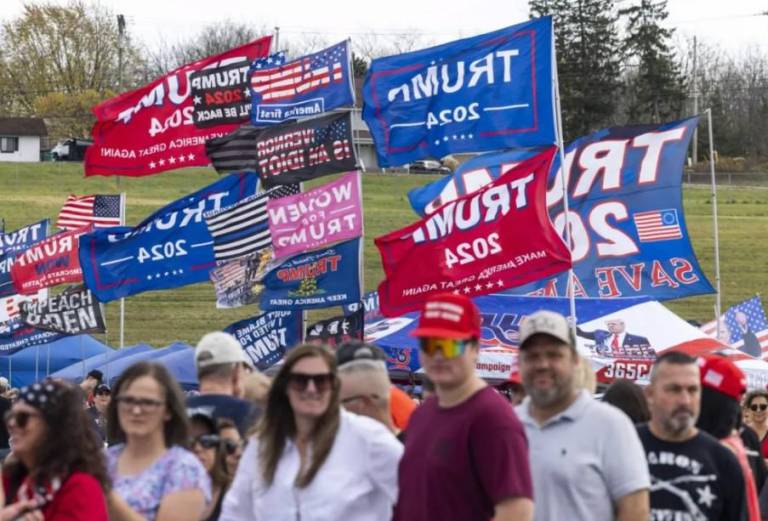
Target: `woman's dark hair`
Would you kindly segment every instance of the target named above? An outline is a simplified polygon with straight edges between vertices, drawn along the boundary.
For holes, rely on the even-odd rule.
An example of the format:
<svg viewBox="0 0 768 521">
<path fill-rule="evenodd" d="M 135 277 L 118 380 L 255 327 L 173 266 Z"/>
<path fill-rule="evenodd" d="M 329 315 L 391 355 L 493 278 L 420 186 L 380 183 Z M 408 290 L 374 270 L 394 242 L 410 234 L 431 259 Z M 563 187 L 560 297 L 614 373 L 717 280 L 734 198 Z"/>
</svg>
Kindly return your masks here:
<svg viewBox="0 0 768 521">
<path fill-rule="evenodd" d="M 331 451 L 340 422 L 339 380 L 336 376 L 336 361 L 334 356 L 326 347 L 319 345 L 302 344 L 288 351 L 283 365 L 275 377 L 267 397 L 265 410 L 255 431 L 259 442 L 259 458 L 263 479 L 267 484 L 271 485 L 287 439 L 295 437 L 296 429 L 294 414 L 287 393 L 289 376 L 297 362 L 308 357 L 318 357 L 325 361 L 334 379 L 328 408 L 318 419 L 311 437 L 312 441 L 311 462 L 304 472 L 298 474 L 295 481 L 296 487 L 303 488 L 310 484 Z"/>
<path fill-rule="evenodd" d="M 55 478 L 59 478 L 63 481 L 74 472 L 82 472 L 90 475 L 96 479 L 106 494 L 111 488 L 111 483 L 106 467 L 102 441 L 94 428 L 93 423 L 83 405 L 84 398 L 80 389 L 69 383 L 59 380 L 46 379 L 39 384 L 43 386 L 50 384 L 54 386 L 55 400 L 55 406 L 38 407 L 32 404 L 28 404 L 38 409 L 46 425 L 46 431 L 41 445 L 37 450 L 35 461 L 39 463 L 35 468 L 29 469 L 17 458 L 11 457 L 4 463 L 2 471 L 9 484 L 8 501 L 14 497 L 25 478 L 29 475 L 36 483 L 41 485 Z"/>
<path fill-rule="evenodd" d="M 697 427 L 718 439 L 724 438 L 731 434 L 738 424 L 738 420 L 741 413 L 739 401 L 733 398 L 706 386 L 702 386 L 700 413 L 697 423 Z"/>
<path fill-rule="evenodd" d="M 231 483 L 233 476 L 230 476 L 226 469 L 226 454 L 222 440 L 215 448 L 214 464 L 209 474 L 213 486 L 220 487 L 221 491 L 226 491 Z M 207 434 L 219 435 L 219 427 L 217 422 L 210 423 L 202 421 L 197 423 L 205 428 Z M 193 416 L 189 421 L 195 422 L 197 417 Z"/>
<path fill-rule="evenodd" d="M 634 424 L 645 423 L 650 420 L 650 414 L 646 399 L 642 389 L 630 380 L 622 379 L 617 379 L 608 388 L 602 398 L 603 401 L 612 405 L 623 411 L 631 420 Z"/>
<path fill-rule="evenodd" d="M 163 365 L 151 362 L 143 361 L 131 365 L 118 379 L 112 389 L 113 397 L 109 404 L 107 411 L 107 433 L 110 443 L 126 442 L 125 433 L 119 423 L 118 408 L 118 402 L 121 395 L 129 385 L 139 378 L 149 376 L 156 380 L 163 390 L 165 406 L 170 418 L 165 421 L 164 432 L 164 439 L 166 447 L 177 445 L 184 447 L 188 445 L 189 428 L 183 393 L 179 385 Z"/>
<path fill-rule="evenodd" d="M 745 408 L 749 408 L 756 397 L 762 397 L 768 401 L 768 391 L 764 390 L 758 389 L 754 390 L 748 392 L 745 397 L 743 403 Z"/>
</svg>

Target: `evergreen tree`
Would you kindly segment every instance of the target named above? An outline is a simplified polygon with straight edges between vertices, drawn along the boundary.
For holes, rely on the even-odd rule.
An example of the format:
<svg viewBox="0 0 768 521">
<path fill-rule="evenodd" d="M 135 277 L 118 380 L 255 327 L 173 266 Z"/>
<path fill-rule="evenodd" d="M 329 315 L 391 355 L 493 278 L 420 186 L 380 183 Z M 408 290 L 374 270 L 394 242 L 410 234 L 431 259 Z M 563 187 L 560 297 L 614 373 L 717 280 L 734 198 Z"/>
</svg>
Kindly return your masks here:
<svg viewBox="0 0 768 521">
<path fill-rule="evenodd" d="M 626 25 L 627 35 L 624 42 L 624 51 L 628 59 L 632 60 L 632 70 L 627 76 L 627 117 L 630 123 L 657 123 L 681 117 L 686 97 L 686 84 L 680 72 L 680 67 L 668 43 L 674 30 L 665 28 L 661 25 L 668 16 L 667 7 L 667 0 L 640 0 L 638 5 L 620 10 L 620 14 L 627 17 Z"/>
<path fill-rule="evenodd" d="M 530 0 L 531 16 L 552 15 L 554 24 L 559 84 L 564 130 L 566 141 L 584 135 L 613 123 L 617 100 L 622 86 L 620 77 L 621 67 L 620 42 L 617 32 L 618 15 L 615 9 L 613 0 Z"/>
</svg>

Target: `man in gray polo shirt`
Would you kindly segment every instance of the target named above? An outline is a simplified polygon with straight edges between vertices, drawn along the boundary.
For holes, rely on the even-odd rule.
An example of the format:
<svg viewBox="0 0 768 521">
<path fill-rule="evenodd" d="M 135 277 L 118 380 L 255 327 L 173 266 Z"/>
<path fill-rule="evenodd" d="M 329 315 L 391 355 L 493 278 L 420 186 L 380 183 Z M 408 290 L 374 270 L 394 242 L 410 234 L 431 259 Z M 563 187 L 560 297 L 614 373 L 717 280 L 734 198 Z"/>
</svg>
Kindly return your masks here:
<svg viewBox="0 0 768 521">
<path fill-rule="evenodd" d="M 642 447 L 635 428 L 624 414 L 612 406 L 595 400 L 575 383 L 579 359 L 567 320 L 561 315 L 547 311 L 538 311 L 524 319 L 520 327 L 519 369 L 528 397 L 515 409 L 528 437 L 535 503 L 534 521 L 562 520 L 589 521 L 647 521 L 649 517 L 649 474 Z"/>
</svg>

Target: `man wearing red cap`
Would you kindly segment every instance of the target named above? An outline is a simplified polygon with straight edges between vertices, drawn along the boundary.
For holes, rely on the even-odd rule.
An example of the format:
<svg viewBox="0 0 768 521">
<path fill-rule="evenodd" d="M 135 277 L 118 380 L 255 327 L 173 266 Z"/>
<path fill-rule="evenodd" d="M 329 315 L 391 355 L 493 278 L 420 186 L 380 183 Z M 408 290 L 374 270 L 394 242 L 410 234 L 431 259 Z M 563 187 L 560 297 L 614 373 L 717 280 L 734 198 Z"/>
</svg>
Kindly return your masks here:
<svg viewBox="0 0 768 521">
<path fill-rule="evenodd" d="M 651 519 L 682 519 L 714 521 L 732 521 L 744 519 L 746 509 L 744 489 L 745 483 L 736 457 L 716 439 L 695 426 L 699 415 L 702 384 L 731 392 L 738 392 L 731 377 L 717 371 L 701 374 L 697 360 L 681 352 L 671 351 L 661 355 L 654 364 L 646 392 L 651 418 L 649 423 L 637 429 L 643 445 L 651 477 Z"/>
<path fill-rule="evenodd" d="M 412 415 L 406 434 L 405 452 L 399 467 L 399 495 L 394 516 L 394 521 L 425 521 L 430 520 L 531 521 L 533 513 L 532 488 L 525 434 L 522 426 L 505 400 L 474 373 L 478 354 L 480 333 L 480 314 L 470 299 L 462 295 L 443 294 L 432 297 L 424 306 L 417 329 L 411 333 L 420 340 L 420 361 L 427 375 L 434 384 L 436 395 L 427 399 Z"/>
</svg>

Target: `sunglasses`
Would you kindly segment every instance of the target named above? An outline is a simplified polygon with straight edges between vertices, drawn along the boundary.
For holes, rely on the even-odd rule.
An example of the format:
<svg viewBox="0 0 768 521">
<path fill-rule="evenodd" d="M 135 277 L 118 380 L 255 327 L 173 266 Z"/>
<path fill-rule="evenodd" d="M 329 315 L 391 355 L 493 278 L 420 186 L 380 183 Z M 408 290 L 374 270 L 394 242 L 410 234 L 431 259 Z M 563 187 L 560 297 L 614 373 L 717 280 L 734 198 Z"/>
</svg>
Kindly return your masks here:
<svg viewBox="0 0 768 521">
<path fill-rule="evenodd" d="M 194 446 L 197 444 L 206 449 L 211 449 L 219 447 L 221 443 L 221 439 L 218 435 L 214 434 L 207 434 L 196 437 L 190 440 L 190 446 Z"/>
<path fill-rule="evenodd" d="M 440 351 L 444 359 L 453 359 L 459 357 L 465 352 L 468 341 L 464 340 L 437 338 L 426 337 L 428 338 L 420 338 L 420 350 L 429 356 L 433 356 L 436 352 Z"/>
<path fill-rule="evenodd" d="M 293 372 L 288 374 L 288 386 L 297 391 L 302 392 L 307 389 L 310 381 L 314 384 L 315 389 L 320 393 L 326 392 L 331 389 L 335 377 L 332 373 L 310 374 Z"/>
<path fill-rule="evenodd" d="M 751 411 L 755 412 L 760 411 L 766 411 L 768 408 L 768 404 L 751 404 L 750 407 Z"/>
<path fill-rule="evenodd" d="M 242 442 L 237 442 L 226 438 L 223 442 L 223 446 L 225 450 L 228 455 L 233 455 L 243 446 Z"/>
<path fill-rule="evenodd" d="M 31 417 L 37 417 L 41 416 L 39 412 L 20 411 L 16 411 L 8 410 L 4 415 L 4 420 L 7 427 L 12 420 L 19 429 L 25 429 Z"/>
</svg>

